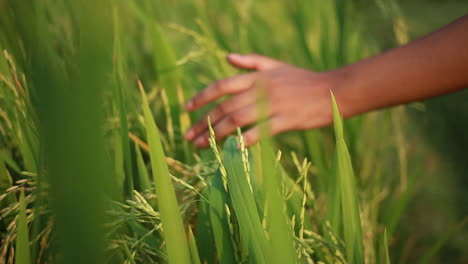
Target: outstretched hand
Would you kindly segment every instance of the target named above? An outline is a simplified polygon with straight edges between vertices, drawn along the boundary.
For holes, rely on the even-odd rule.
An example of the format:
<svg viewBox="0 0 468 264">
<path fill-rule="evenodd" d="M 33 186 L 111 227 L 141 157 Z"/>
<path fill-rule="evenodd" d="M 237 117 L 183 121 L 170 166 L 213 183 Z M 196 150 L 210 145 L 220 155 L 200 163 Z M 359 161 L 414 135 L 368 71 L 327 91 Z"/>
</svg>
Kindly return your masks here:
<svg viewBox="0 0 468 264">
<path fill-rule="evenodd" d="M 244 55 L 232 54 L 227 57 L 230 63 L 238 68 L 252 70 L 252 72 L 235 76 L 215 82 L 193 97 L 186 105 L 187 111 L 194 111 L 226 95 L 232 95 L 229 99 L 219 104 L 208 112 L 205 117 L 188 130 L 185 136 L 187 140 L 193 141 L 197 147 L 207 147 L 209 135 L 207 120 L 209 115 L 217 140 L 221 139 L 236 131 L 237 127 L 255 125 L 243 134 L 246 145 L 250 146 L 259 140 L 258 122 L 268 122 L 272 135 L 291 130 L 302 130 L 325 126 L 331 124 L 332 118 L 330 96 L 330 90 L 334 90 L 339 80 L 332 72 L 318 73 L 299 68 L 276 60 L 255 54 Z M 257 101 L 259 97 L 259 88 L 265 89 L 269 112 L 266 120 L 259 120 Z"/>
<path fill-rule="evenodd" d="M 236 67 L 254 71 L 216 82 L 205 89 L 188 102 L 186 110 L 193 111 L 226 95 L 233 95 L 229 99 L 219 104 L 185 134 L 186 140 L 192 140 L 198 148 L 208 146 L 208 130 L 207 117 L 210 116 L 217 139 L 221 139 L 235 131 L 237 127 L 254 126 L 243 134 L 246 145 L 251 145 L 259 141 L 258 123 L 267 122 L 272 134 L 293 130 L 304 130 L 329 125 L 332 121 L 330 91 L 333 91 L 338 102 L 341 112 L 346 117 L 386 107 L 415 101 L 464 89 L 468 86 L 468 76 L 466 72 L 468 61 L 468 33 L 468 14 L 451 24 L 425 37 L 400 47 L 329 72 L 318 73 L 299 68 L 273 59 L 254 54 L 246 55 L 230 54 L 227 60 Z M 259 120 L 256 103 L 259 95 L 259 88 L 267 90 L 263 93 L 269 105 L 269 113 L 266 120 Z"/>
</svg>

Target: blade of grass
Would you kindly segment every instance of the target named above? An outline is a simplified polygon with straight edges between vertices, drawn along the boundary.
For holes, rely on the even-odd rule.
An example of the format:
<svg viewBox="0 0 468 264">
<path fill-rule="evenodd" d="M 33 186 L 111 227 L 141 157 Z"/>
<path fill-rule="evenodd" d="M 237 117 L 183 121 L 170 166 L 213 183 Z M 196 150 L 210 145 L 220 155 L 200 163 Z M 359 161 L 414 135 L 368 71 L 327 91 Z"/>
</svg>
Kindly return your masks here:
<svg viewBox="0 0 468 264">
<path fill-rule="evenodd" d="M 152 190 L 151 181 L 151 179 L 145 165 L 142 155 L 141 151 L 137 144 L 135 144 L 136 161 L 137 165 L 138 177 L 139 188 L 143 191 L 147 191 Z"/>
<path fill-rule="evenodd" d="M 147 198 L 149 204 L 155 209 L 157 209 L 157 203 L 155 198 L 156 194 L 151 184 L 152 179 L 149 175 L 148 171 L 144 162 L 140 148 L 139 149 L 138 144 L 134 144 L 135 146 L 135 151 L 134 151 L 136 158 L 135 156 L 136 162 L 135 160 L 137 172 L 136 173 L 137 177 L 138 185 L 142 193 L 148 194 L 152 194 L 153 197 L 149 198 Z"/>
<path fill-rule="evenodd" d="M 125 192 L 126 196 L 132 198 L 134 186 L 133 179 L 133 167 L 130 148 L 130 141 L 128 135 L 127 106 L 125 99 L 126 98 L 124 86 L 125 86 L 124 71 L 122 59 L 123 57 L 121 45 L 119 13 L 117 8 L 114 8 L 113 17 L 114 21 L 114 55 L 114 76 L 116 84 L 113 86 L 114 90 L 113 92 L 114 98 L 113 102 L 115 102 L 118 113 L 120 126 L 120 137 L 123 156 L 123 168 L 125 172 Z"/>
<path fill-rule="evenodd" d="M 340 183 L 338 176 L 338 165 L 332 166 L 328 181 L 328 193 L 327 191 L 328 201 L 327 218 L 330 223 L 333 230 L 337 235 L 341 234 L 342 226 L 341 202 L 341 198 Z M 337 164 L 337 153 L 334 154 L 333 164 Z"/>
<path fill-rule="evenodd" d="M 292 230 L 286 215 L 286 205 L 282 193 L 282 187 L 284 183 L 282 183 L 282 171 L 277 163 L 273 150 L 266 122 L 261 127 L 261 156 L 263 179 L 263 188 L 265 192 L 266 204 L 267 220 L 269 231 L 269 239 L 270 244 L 268 258 L 268 263 L 276 263 L 280 264 L 285 263 L 296 263 L 295 249 L 294 247 Z M 265 113 L 266 113 L 265 109 L 261 109 Z"/>
<path fill-rule="evenodd" d="M 356 185 L 351 160 L 344 138 L 343 125 L 340 113 L 333 93 L 331 93 L 336 142 L 338 166 L 338 178 L 341 195 L 341 203 L 343 224 L 344 238 L 346 250 L 346 259 L 350 264 L 364 263 L 363 247 L 362 240 L 362 230 Z"/>
<path fill-rule="evenodd" d="M 182 264 L 191 262 L 189 249 L 186 241 L 183 223 L 180 213 L 178 204 L 175 193 L 174 187 L 172 183 L 165 157 L 166 157 L 161 143 L 160 135 L 151 111 L 141 82 L 139 82 L 139 87 L 143 103 L 143 108 L 147 137 L 150 148 L 150 156 L 156 193 L 158 198 L 158 202 L 166 245 L 169 263 L 176 264 Z"/>
<path fill-rule="evenodd" d="M 385 261 L 384 263 L 387 264 L 391 264 L 390 259 L 389 253 L 388 240 L 387 236 L 387 232 L 385 229 L 382 239 L 382 245 L 384 253 Z"/>
<path fill-rule="evenodd" d="M 215 248 L 215 242 L 214 240 L 212 225 L 210 217 L 211 199 L 211 193 L 209 187 L 205 187 L 201 192 L 201 194 L 209 199 L 210 203 L 203 200 L 198 201 L 198 211 L 196 223 L 196 237 L 197 245 L 200 257 L 201 263 L 211 264 L 215 263 L 216 257 L 216 252 L 212 249 Z"/>
<path fill-rule="evenodd" d="M 317 168 L 318 190 L 323 192 L 327 191 L 328 178 L 329 174 L 327 166 L 325 159 L 325 153 L 323 149 L 323 137 L 320 130 L 311 130 L 304 133 L 306 145 L 312 162 Z"/>
<path fill-rule="evenodd" d="M 191 258 L 192 264 L 201 264 L 200 259 L 198 252 L 196 241 L 191 228 L 189 227 L 188 226 L 189 232 L 189 247 Z"/>
<path fill-rule="evenodd" d="M 12 179 L 6 167 L 1 155 L 0 156 L 0 194 L 4 194 L 6 190 L 12 186 Z M 13 196 L 11 196 L 1 201 L 0 200 L 0 204 L 1 208 L 4 208 L 14 202 L 15 200 Z"/>
<path fill-rule="evenodd" d="M 223 163 L 227 173 L 227 179 L 229 188 L 229 192 L 232 202 L 239 224 L 243 243 L 245 243 L 250 256 L 255 263 L 267 263 L 269 248 L 267 240 L 261 223 L 261 219 L 258 212 L 254 197 L 247 179 L 242 159 L 242 153 L 237 147 L 237 142 L 235 138 L 231 137 L 226 140 L 224 147 L 224 152 Z"/>
<path fill-rule="evenodd" d="M 172 147 L 175 152 L 176 159 L 184 158 L 188 161 L 191 157 L 190 153 L 187 153 L 190 149 L 186 141 L 182 140 L 183 129 L 188 129 L 190 125 L 188 119 L 187 113 L 184 113 L 181 106 L 185 103 L 181 101 L 185 99 L 181 87 L 181 73 L 177 65 L 175 53 L 170 44 L 165 37 L 160 26 L 157 22 L 150 21 L 152 38 L 155 54 L 155 62 L 157 73 L 159 86 L 164 89 L 167 95 L 170 111 L 172 116 L 174 133 L 173 135 L 169 135 L 172 141 Z"/>
<path fill-rule="evenodd" d="M 212 179 L 212 183 L 210 189 L 210 213 L 211 225 L 216 246 L 217 255 L 220 263 L 233 264 L 236 258 L 229 227 L 229 217 L 226 211 L 226 206 L 229 202 L 227 193 L 224 188 L 221 173 L 218 169 Z"/>
<path fill-rule="evenodd" d="M 0 159 L 4 161 L 4 164 L 8 165 L 14 172 L 19 173 L 21 172 L 21 170 L 19 166 L 15 160 L 5 151 L 0 151 Z"/>
<path fill-rule="evenodd" d="M 32 263 L 31 260 L 28 229 L 26 213 L 26 207 L 24 193 L 24 189 L 20 193 L 19 206 L 19 212 L 17 220 L 17 233 L 16 244 L 15 251 L 16 249 L 15 258 L 15 264 L 28 264 Z"/>
<path fill-rule="evenodd" d="M 113 180 L 103 137 L 104 117 L 102 109 L 104 87 L 109 88 L 108 77 L 112 68 L 112 55 L 108 47 L 112 44 L 110 34 L 112 28 L 109 22 L 110 15 L 104 7 L 111 5 L 107 0 L 93 1 L 93 6 L 86 5 L 81 1 L 66 2 L 72 7 L 61 15 L 73 19 L 73 29 L 80 29 L 73 55 L 68 54 L 61 57 L 50 43 L 55 41 L 50 32 L 51 23 L 47 4 L 43 1 L 34 3 L 33 9 L 30 3 L 24 6 L 25 1 L 14 1 L 22 2 L 20 8 L 15 10 L 20 23 L 29 28 L 21 32 L 23 43 L 28 51 L 28 67 L 26 76 L 37 97 L 37 110 L 40 120 L 42 145 L 47 176 L 39 180 L 49 180 L 51 208 L 55 217 L 55 235 L 60 246 L 53 246 L 54 254 L 60 255 L 63 263 L 102 263 L 105 258 L 105 237 L 104 225 L 106 208 L 105 197 L 115 197 L 112 189 L 115 185 Z M 23 19 L 24 9 L 36 11 L 27 19 Z"/>
<path fill-rule="evenodd" d="M 259 125 L 261 138 L 260 141 L 260 150 L 262 169 L 263 188 L 265 193 L 266 209 L 266 220 L 268 225 L 270 248 L 269 246 L 268 263 L 297 263 L 291 225 L 287 217 L 287 210 L 286 203 L 283 196 L 283 186 L 285 186 L 285 182 L 283 171 L 279 162 L 275 156 L 270 136 L 269 125 L 266 121 Z M 258 99 L 258 111 L 262 117 L 266 117 L 268 112 L 267 105 L 264 100 Z M 260 94 L 266 92 L 262 89 L 259 90 L 259 98 L 266 98 Z M 241 136 L 241 147 L 243 141 Z"/>
</svg>

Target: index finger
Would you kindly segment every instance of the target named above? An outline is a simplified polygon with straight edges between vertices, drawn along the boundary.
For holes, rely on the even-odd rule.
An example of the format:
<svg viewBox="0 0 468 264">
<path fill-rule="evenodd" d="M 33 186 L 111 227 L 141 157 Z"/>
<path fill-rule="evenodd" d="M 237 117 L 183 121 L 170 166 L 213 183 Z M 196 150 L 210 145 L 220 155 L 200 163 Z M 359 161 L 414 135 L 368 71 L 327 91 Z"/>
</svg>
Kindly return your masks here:
<svg viewBox="0 0 468 264">
<path fill-rule="evenodd" d="M 217 81 L 210 85 L 206 88 L 193 97 L 185 106 L 186 110 L 191 111 L 198 109 L 209 103 L 214 101 L 220 98 L 225 95 L 231 94 L 235 94 L 245 90 L 249 88 L 254 83 L 256 73 L 255 72 L 251 73 L 243 74 L 228 78 L 223 80 Z"/>
</svg>

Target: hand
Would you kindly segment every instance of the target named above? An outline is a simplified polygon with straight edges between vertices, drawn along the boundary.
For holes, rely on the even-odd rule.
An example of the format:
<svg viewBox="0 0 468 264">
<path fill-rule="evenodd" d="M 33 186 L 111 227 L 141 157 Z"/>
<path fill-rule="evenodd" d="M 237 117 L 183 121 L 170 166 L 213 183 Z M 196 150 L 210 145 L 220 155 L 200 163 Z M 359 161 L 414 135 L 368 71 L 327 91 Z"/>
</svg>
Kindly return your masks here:
<svg viewBox="0 0 468 264">
<path fill-rule="evenodd" d="M 299 68 L 273 59 L 254 54 L 246 55 L 231 54 L 227 58 L 232 65 L 242 69 L 254 70 L 254 72 L 239 75 L 223 80 L 218 81 L 212 84 L 191 99 L 186 106 L 187 111 L 194 111 L 215 100 L 227 95 L 232 95 L 232 97 L 219 104 L 197 123 L 186 133 L 185 138 L 193 142 L 198 147 L 207 147 L 209 135 L 207 120 L 209 115 L 217 140 L 221 139 L 236 131 L 237 127 L 244 127 L 260 122 L 268 122 L 272 135 L 291 130 L 303 130 L 325 126 L 332 123 L 332 113 L 330 91 L 335 89 L 338 79 L 332 72 L 318 73 Z M 260 121 L 257 111 L 258 106 L 256 103 L 258 99 L 260 86 L 266 90 L 269 112 L 267 120 Z M 250 146 L 259 140 L 259 126 L 255 126 L 243 134 L 246 145 Z"/>
</svg>

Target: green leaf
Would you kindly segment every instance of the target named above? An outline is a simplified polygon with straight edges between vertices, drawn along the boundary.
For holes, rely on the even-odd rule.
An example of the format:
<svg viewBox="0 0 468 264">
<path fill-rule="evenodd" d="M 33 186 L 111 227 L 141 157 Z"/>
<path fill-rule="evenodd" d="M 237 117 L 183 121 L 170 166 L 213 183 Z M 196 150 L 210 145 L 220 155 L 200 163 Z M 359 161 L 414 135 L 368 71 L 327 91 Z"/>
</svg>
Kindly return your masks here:
<svg viewBox="0 0 468 264">
<path fill-rule="evenodd" d="M 210 189 L 210 194 L 209 198 L 211 207 L 210 212 L 211 225 L 216 246 L 217 255 L 220 263 L 233 264 L 235 263 L 235 254 L 234 247 L 232 243 L 231 234 L 229 227 L 230 220 L 225 208 L 229 204 L 228 195 L 224 188 L 221 173 L 218 169 L 212 179 L 212 183 Z"/>
<path fill-rule="evenodd" d="M 326 163 L 326 156 L 323 148 L 324 140 L 320 130 L 314 129 L 316 130 L 305 131 L 304 133 L 307 150 L 313 164 L 317 167 L 318 191 L 325 192 L 327 191 L 327 188 L 329 172 L 328 167 Z"/>
<path fill-rule="evenodd" d="M 26 211 L 26 207 L 24 193 L 23 189 L 20 194 L 19 205 L 19 212 L 17 220 L 17 231 L 15 260 L 15 264 L 32 264 L 31 259 L 29 241 L 28 227 L 27 222 Z"/>
<path fill-rule="evenodd" d="M 3 161 L 1 155 L 0 157 L 0 194 L 4 194 L 6 190 L 12 186 L 12 179 Z M 9 203 L 14 201 L 12 197 L 5 201 L 1 201 L 0 204 L 2 207 L 0 208 L 6 208 Z"/>
<path fill-rule="evenodd" d="M 138 181 L 141 191 L 148 191 L 152 189 L 151 183 L 151 179 L 148 172 L 145 164 L 143 159 L 141 151 L 137 144 L 135 144 L 136 161 L 137 165 L 138 177 Z"/>
<path fill-rule="evenodd" d="M 116 84 L 113 87 L 113 101 L 116 106 L 118 114 L 120 126 L 119 134 L 121 143 L 121 150 L 123 157 L 123 165 L 122 167 L 125 172 L 125 182 L 124 189 L 126 196 L 133 197 L 133 191 L 134 187 L 133 178 L 133 167 L 130 148 L 130 141 L 128 135 L 127 107 L 125 98 L 127 97 L 125 93 L 126 89 L 125 88 L 126 81 L 124 77 L 124 70 L 123 57 L 121 45 L 120 29 L 118 9 L 115 8 L 113 13 L 114 25 L 114 48 L 114 76 Z"/>
<path fill-rule="evenodd" d="M 338 175 L 337 179 L 339 183 L 340 190 L 344 237 L 347 261 L 352 264 L 364 263 L 363 247 L 362 240 L 362 228 L 360 218 L 360 214 L 355 179 L 350 156 L 344 139 L 343 124 L 336 101 L 332 93 L 331 93 L 333 109 L 333 113 L 337 152 L 338 168 Z"/>
<path fill-rule="evenodd" d="M 387 231 L 385 229 L 382 239 L 383 240 L 382 243 L 383 251 L 384 249 L 385 264 L 391 264 L 390 260 L 389 251 L 387 235 Z"/>
<path fill-rule="evenodd" d="M 216 251 L 212 249 L 215 248 L 215 243 L 213 235 L 213 232 L 210 215 L 211 209 L 211 204 L 205 200 L 199 200 L 198 203 L 198 211 L 196 223 L 196 237 L 197 245 L 200 257 L 201 263 L 211 264 L 215 263 L 216 259 Z M 201 191 L 201 195 L 210 199 L 211 199 L 210 187 L 206 187 Z"/>
<path fill-rule="evenodd" d="M 268 263 L 275 263 L 279 264 L 286 263 L 296 263 L 295 249 L 294 247 L 292 230 L 286 215 L 286 206 L 282 194 L 282 185 L 281 181 L 282 177 L 282 170 L 276 164 L 276 159 L 272 149 L 271 143 L 268 136 L 268 132 L 265 131 L 262 133 L 261 146 L 262 166 L 264 189 L 266 201 L 267 221 L 269 229 L 269 239 L 270 245 L 268 257 Z"/>
<path fill-rule="evenodd" d="M 330 171 L 328 182 L 328 190 L 327 194 L 328 198 L 328 203 L 327 218 L 333 230 L 337 234 L 341 234 L 342 223 L 341 204 L 341 190 L 338 172 L 338 165 L 334 165 Z M 337 157 L 336 152 L 333 161 L 334 164 L 337 164 Z"/>
<path fill-rule="evenodd" d="M 191 258 L 193 264 L 201 264 L 200 259 L 198 252 L 196 241 L 191 228 L 189 227 L 188 226 L 189 232 L 189 247 Z"/>
<path fill-rule="evenodd" d="M 150 149 L 150 156 L 156 193 L 158 198 L 158 204 L 160 212 L 164 236 L 165 237 L 167 252 L 169 263 L 178 264 L 191 263 L 190 254 L 185 235 L 183 223 L 179 210 L 178 204 L 166 161 L 166 157 L 163 149 L 159 132 L 150 109 L 146 95 L 140 82 L 140 88 L 143 105 L 144 118 L 146 127 L 147 137 Z"/>
<path fill-rule="evenodd" d="M 182 108 L 184 98 L 181 86 L 181 73 L 178 67 L 174 50 L 165 37 L 161 28 L 157 22 L 150 21 L 152 38 L 155 55 L 155 62 L 159 86 L 166 92 L 173 123 L 174 133 L 169 135 L 177 159 L 184 158 L 190 161 L 191 157 L 190 148 L 187 141 L 183 140 L 181 135 L 189 128 L 190 124 L 188 114 Z"/>
<path fill-rule="evenodd" d="M 41 157 L 41 171 L 46 173 L 45 177 L 38 177 L 39 181 L 48 180 L 48 197 L 54 218 L 54 236 L 59 243 L 52 243 L 52 249 L 60 258 L 63 263 L 103 263 L 105 258 L 105 214 L 108 208 L 105 199 L 109 197 L 115 198 L 115 185 L 106 145 L 103 129 L 106 123 L 103 111 L 104 91 L 111 91 L 109 76 L 112 72 L 112 42 L 112 17 L 108 7 L 111 1 L 97 0 L 90 6 L 81 1 L 69 1 L 61 16 L 73 18 L 73 28 L 81 33 L 76 35 L 73 54 L 63 54 L 49 44 L 56 40 L 50 30 L 51 22 L 49 8 L 53 8 L 57 5 L 48 5 L 46 1 L 37 1 L 24 6 L 28 10 L 34 10 L 32 19 L 21 19 L 29 28 L 22 33 L 23 39 L 32 41 L 22 41 L 30 56 L 26 75 L 37 99 L 36 110 L 40 121 Z M 19 9 L 17 16 L 23 18 Z M 56 1 L 60 5 L 64 1 Z"/>
<path fill-rule="evenodd" d="M 242 159 L 242 155 L 240 151 L 237 147 L 237 142 L 235 138 L 231 137 L 226 140 L 224 147 L 224 152 L 223 163 L 225 168 L 226 168 L 229 192 L 236 215 L 239 223 L 240 231 L 243 243 L 246 245 L 248 252 L 254 263 L 267 263 L 269 248 L 267 240 L 261 223 L 261 219 L 258 212 L 254 197 L 247 178 Z"/>
</svg>

